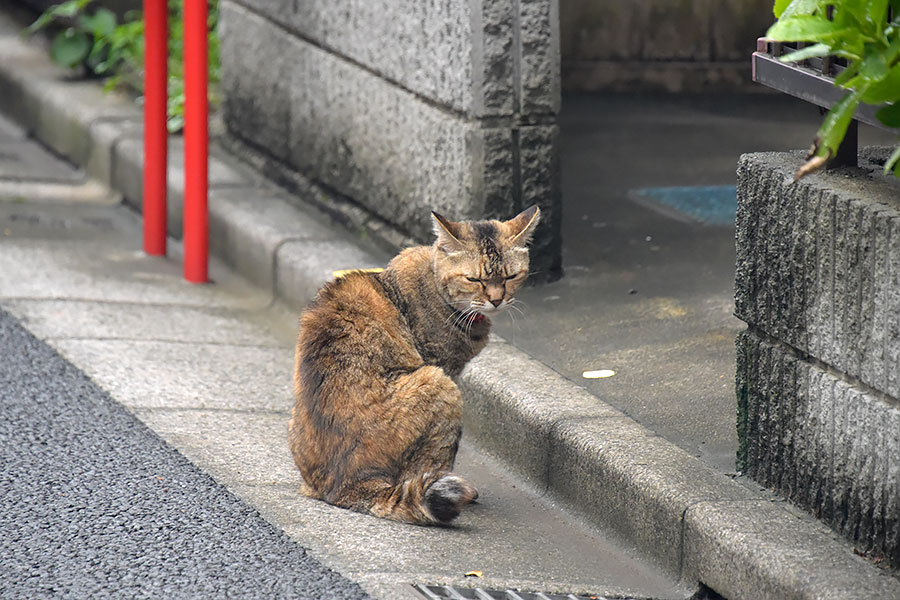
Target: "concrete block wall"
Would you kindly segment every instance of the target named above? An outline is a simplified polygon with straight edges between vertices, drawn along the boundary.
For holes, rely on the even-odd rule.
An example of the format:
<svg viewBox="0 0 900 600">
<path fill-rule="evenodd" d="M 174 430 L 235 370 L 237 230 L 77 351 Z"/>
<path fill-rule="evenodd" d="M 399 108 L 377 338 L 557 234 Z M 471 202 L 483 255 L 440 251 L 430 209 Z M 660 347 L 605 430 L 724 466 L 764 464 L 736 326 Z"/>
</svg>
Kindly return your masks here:
<svg viewBox="0 0 900 600">
<path fill-rule="evenodd" d="M 533 203 L 541 204 L 545 217 L 534 243 L 534 270 L 550 274 L 560 270 L 560 203 L 557 116 L 560 104 L 557 0 L 308 0 L 221 0 L 220 9 L 223 108 L 228 132 L 283 164 L 310 177 L 421 242 L 431 240 L 431 209 L 456 219 L 510 216 Z"/>
<path fill-rule="evenodd" d="M 712 89 L 727 90 L 751 87 L 749 56 L 755 49 L 756 41 L 774 21 L 771 0 L 633 0 L 626 2 L 615 0 L 560 0 L 562 71 L 563 87 L 567 90 L 605 91 L 662 90 L 673 92 L 708 92 Z"/>
<path fill-rule="evenodd" d="M 825 172 L 791 184 L 793 172 L 802 161 L 802 153 L 755 154 L 742 156 L 738 169 L 736 315 L 749 325 L 737 342 L 738 464 L 750 476 L 806 508 L 852 540 L 859 549 L 887 558 L 893 566 L 900 566 L 900 181 L 879 175 L 878 152 L 867 153 L 874 161 L 863 160 L 859 169 Z"/>
</svg>

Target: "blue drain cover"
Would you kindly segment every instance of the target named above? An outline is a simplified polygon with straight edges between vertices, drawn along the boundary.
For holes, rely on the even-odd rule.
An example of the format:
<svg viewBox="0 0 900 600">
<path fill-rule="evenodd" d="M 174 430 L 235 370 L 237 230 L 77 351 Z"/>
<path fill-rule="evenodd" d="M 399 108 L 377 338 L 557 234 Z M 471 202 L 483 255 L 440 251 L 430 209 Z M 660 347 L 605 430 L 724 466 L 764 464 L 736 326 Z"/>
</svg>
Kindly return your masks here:
<svg viewBox="0 0 900 600">
<path fill-rule="evenodd" d="M 737 205 L 735 185 L 724 185 L 720 186 L 690 186 L 643 188 L 632 190 L 631 197 L 639 203 L 651 207 L 671 216 L 708 225 L 734 225 Z"/>
</svg>

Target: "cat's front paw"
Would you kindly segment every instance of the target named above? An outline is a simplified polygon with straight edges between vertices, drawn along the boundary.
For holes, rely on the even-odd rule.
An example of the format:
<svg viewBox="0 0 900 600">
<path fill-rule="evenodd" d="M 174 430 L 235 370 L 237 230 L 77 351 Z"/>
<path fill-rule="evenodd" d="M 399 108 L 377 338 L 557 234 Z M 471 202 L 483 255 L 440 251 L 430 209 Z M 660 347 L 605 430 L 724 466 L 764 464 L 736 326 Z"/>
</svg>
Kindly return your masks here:
<svg viewBox="0 0 900 600">
<path fill-rule="evenodd" d="M 447 474 L 436 481 L 427 489 L 425 497 L 428 508 L 435 521 L 444 524 L 449 523 L 458 517 L 463 507 L 478 498 L 478 490 L 461 477 L 453 474 Z"/>
</svg>

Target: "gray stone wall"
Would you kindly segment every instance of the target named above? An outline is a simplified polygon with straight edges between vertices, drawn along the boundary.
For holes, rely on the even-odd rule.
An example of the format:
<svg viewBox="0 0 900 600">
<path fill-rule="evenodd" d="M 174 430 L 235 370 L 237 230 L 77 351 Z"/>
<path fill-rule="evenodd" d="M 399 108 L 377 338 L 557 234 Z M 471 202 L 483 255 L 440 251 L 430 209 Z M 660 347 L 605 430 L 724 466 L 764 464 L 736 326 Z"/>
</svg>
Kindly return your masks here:
<svg viewBox="0 0 900 600">
<path fill-rule="evenodd" d="M 750 55 L 755 49 L 757 40 L 774 21 L 771 0 L 631 0 L 627 2 L 616 0 L 560 0 L 562 71 L 563 88 L 568 90 L 609 91 L 625 91 L 651 89 L 675 92 L 707 92 L 712 89 L 731 90 L 750 87 Z"/>
<path fill-rule="evenodd" d="M 533 269 L 552 275 L 560 269 L 560 205 L 557 114 L 560 102 L 556 0 L 366 0 L 222 0 L 220 7 L 223 109 L 228 132 L 289 168 L 301 172 L 422 243 L 431 239 L 431 209 L 456 219 L 510 216 L 533 203 L 540 204 L 546 217 L 535 238 Z"/>
<path fill-rule="evenodd" d="M 900 566 L 900 353 L 900 182 L 879 174 L 886 153 L 868 151 L 859 168 L 827 172 L 791 184 L 793 170 L 802 162 L 802 153 L 755 154 L 742 157 L 738 169 L 736 313 L 749 327 L 738 339 L 737 375 L 739 466 L 759 482 L 776 490 L 820 517 L 864 550 L 886 558 L 895 566 Z"/>
</svg>

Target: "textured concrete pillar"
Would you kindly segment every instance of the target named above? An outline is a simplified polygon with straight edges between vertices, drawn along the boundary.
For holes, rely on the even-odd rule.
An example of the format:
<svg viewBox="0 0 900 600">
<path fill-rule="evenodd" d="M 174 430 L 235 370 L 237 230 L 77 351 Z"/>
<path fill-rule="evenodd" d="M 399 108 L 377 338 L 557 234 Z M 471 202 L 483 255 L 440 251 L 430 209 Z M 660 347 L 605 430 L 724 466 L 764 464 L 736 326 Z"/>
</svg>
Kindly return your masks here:
<svg viewBox="0 0 900 600">
<path fill-rule="evenodd" d="M 896 567 L 900 565 L 900 281 L 900 181 L 881 175 L 878 162 L 887 155 L 882 151 L 866 151 L 859 170 L 818 174 L 792 184 L 792 173 L 802 161 L 802 153 L 753 154 L 742 157 L 738 169 L 736 313 L 749 327 L 737 340 L 738 465 L 753 478 L 804 507 L 852 540 L 857 548 L 885 558 Z"/>
<path fill-rule="evenodd" d="M 510 216 L 532 203 L 540 203 L 546 217 L 535 239 L 534 269 L 550 275 L 560 269 L 560 193 L 558 157 L 559 66 L 557 0 L 221 0 L 220 17 L 224 111 L 230 133 L 319 182 L 422 242 L 430 239 L 432 209 L 457 219 Z"/>
</svg>

